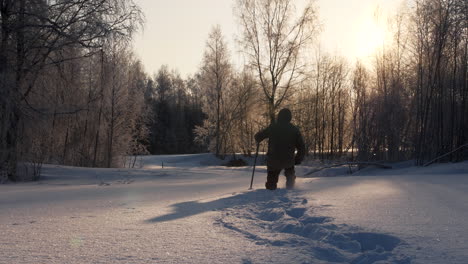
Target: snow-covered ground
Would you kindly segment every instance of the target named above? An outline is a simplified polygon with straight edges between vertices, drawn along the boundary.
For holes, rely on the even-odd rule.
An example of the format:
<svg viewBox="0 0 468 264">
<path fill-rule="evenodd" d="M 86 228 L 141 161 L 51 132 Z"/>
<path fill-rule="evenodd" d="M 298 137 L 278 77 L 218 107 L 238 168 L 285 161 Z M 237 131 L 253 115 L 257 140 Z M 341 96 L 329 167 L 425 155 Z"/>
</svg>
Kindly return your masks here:
<svg viewBox="0 0 468 264">
<path fill-rule="evenodd" d="M 43 180 L 33 183 L 0 185 L 0 263 L 257 263 L 468 263 L 468 162 L 432 166 L 427 168 L 417 168 L 400 164 L 393 170 L 370 168 L 349 175 L 346 168 L 335 168 L 321 171 L 305 178 L 299 178 L 296 190 L 267 191 L 263 189 L 266 173 L 266 167 L 258 167 L 253 191 L 247 191 L 250 182 L 251 168 L 226 168 L 210 154 L 201 155 L 149 156 L 143 158 L 143 167 L 138 169 L 90 169 L 48 165 L 44 167 Z M 298 166 L 296 173 L 299 177 L 314 169 L 310 166 Z M 284 187 L 284 176 L 279 187 Z"/>
</svg>

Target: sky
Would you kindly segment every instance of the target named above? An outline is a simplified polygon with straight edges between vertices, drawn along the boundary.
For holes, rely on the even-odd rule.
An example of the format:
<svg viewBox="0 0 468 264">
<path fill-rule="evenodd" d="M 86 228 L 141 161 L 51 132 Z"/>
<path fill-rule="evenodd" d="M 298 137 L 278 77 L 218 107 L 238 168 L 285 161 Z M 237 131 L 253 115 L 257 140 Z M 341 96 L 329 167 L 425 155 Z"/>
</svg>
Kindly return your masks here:
<svg viewBox="0 0 468 264">
<path fill-rule="evenodd" d="M 184 77 L 196 73 L 200 65 L 208 36 L 213 26 L 219 24 L 229 48 L 233 61 L 239 63 L 241 54 L 235 40 L 239 34 L 239 27 L 233 14 L 234 0 L 135 0 L 145 14 L 145 28 L 135 36 L 134 48 L 137 55 L 142 61 L 146 71 L 151 74 L 156 73 L 162 65 L 167 65 L 171 69 L 175 69 Z M 318 0 L 314 3 L 318 8 L 319 21 L 322 27 L 316 46 L 320 46 L 320 50 L 345 57 L 353 63 L 357 58 L 365 62 L 372 60 L 372 54 L 390 38 L 390 34 L 386 31 L 388 18 L 401 6 L 401 0 Z M 292 0 L 299 7 L 304 4 L 305 0 Z"/>
</svg>

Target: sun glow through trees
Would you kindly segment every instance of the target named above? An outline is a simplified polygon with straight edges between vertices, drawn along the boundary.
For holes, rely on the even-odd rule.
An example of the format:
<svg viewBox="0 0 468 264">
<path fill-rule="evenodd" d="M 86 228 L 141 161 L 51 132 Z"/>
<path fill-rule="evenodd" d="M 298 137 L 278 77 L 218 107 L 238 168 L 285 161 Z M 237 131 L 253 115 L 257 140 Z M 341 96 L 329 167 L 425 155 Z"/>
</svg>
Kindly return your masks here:
<svg viewBox="0 0 468 264">
<path fill-rule="evenodd" d="M 391 34 L 388 23 L 388 10 L 383 11 L 382 9 L 377 6 L 370 7 L 363 17 L 358 21 L 355 28 L 353 29 L 354 33 L 354 40 L 349 44 L 354 52 L 354 56 L 358 59 L 366 63 L 371 62 L 377 52 L 382 51 L 385 47 L 385 46 L 390 44 Z"/>
</svg>

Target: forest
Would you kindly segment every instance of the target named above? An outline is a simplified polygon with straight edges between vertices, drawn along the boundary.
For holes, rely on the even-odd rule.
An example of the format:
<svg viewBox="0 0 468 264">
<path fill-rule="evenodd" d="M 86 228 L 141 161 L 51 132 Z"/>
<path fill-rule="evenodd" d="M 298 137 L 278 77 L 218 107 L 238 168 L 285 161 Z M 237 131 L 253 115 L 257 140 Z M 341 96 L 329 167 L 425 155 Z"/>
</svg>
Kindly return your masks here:
<svg viewBox="0 0 468 264">
<path fill-rule="evenodd" d="M 381 161 L 390 162 L 414 160 L 417 165 L 423 165 L 444 154 L 443 162 L 468 159 L 468 3 L 464 0 L 408 0 L 391 22 L 392 40 L 384 45 L 374 56 L 371 64 L 348 60 L 338 55 L 321 52 L 317 44 L 321 30 L 319 10 L 314 2 L 297 11 L 292 0 L 235 0 L 234 11 L 240 34 L 237 47 L 244 58 L 245 66 L 235 64 L 220 26 L 214 25 L 207 37 L 200 68 L 191 76 L 181 77 L 177 70 L 165 64 L 155 73 L 147 73 L 132 48 L 132 37 L 144 27 L 145 13 L 131 0 L 0 0 L 0 182 L 39 179 L 42 163 L 89 167 L 135 167 L 136 156 L 152 154 L 177 154 L 211 152 L 224 160 L 236 154 L 251 155 L 256 150 L 254 134 L 271 123 L 280 109 L 287 107 L 293 111 L 293 121 L 301 130 L 310 157 L 323 160 Z"/>
</svg>

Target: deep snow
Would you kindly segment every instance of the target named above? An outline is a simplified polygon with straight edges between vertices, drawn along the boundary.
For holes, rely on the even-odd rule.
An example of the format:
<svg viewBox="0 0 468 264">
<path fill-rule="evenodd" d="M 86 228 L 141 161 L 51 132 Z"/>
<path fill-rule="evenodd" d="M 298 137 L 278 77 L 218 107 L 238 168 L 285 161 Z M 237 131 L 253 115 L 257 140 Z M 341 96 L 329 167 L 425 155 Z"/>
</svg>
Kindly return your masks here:
<svg viewBox="0 0 468 264">
<path fill-rule="evenodd" d="M 348 175 L 348 168 L 335 168 L 321 171 L 305 178 L 299 178 L 296 190 L 267 191 L 262 188 L 266 175 L 266 167 L 258 166 L 253 191 L 247 191 L 252 168 L 228 168 L 220 166 L 221 162 L 209 154 L 196 155 L 154 156 L 143 157 L 141 169 L 89 169 L 50 165 L 44 167 L 44 179 L 36 183 L 9 184 L 0 186 L 0 263 L 336 263 L 468 263 L 468 162 L 431 166 L 427 168 L 416 168 L 403 163 L 390 170 L 370 168 Z M 307 166 L 300 166 L 296 169 L 298 177 L 315 168 L 312 162 Z M 280 187 L 284 186 L 284 176 L 280 181 Z"/>
</svg>

